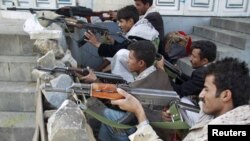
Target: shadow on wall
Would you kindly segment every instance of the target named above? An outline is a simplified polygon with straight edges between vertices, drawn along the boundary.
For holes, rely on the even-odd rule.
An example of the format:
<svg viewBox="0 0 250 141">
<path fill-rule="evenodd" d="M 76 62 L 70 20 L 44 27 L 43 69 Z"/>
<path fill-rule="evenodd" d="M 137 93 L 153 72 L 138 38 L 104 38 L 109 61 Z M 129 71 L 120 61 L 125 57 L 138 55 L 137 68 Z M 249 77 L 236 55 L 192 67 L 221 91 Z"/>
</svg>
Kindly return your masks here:
<svg viewBox="0 0 250 141">
<path fill-rule="evenodd" d="M 76 41 L 71 39 L 68 39 L 68 41 L 72 55 L 76 60 L 78 64 L 84 66 L 88 66 L 95 69 L 100 65 L 102 64 L 103 60 L 103 58 L 98 55 L 98 49 L 91 45 L 92 44 L 87 43 L 80 47 L 79 48 Z M 110 22 L 105 22 L 101 23 L 95 23 L 98 25 L 105 27 L 109 29 L 110 33 L 115 33 L 119 32 L 119 28 L 117 24 L 118 23 Z M 84 33 L 87 30 L 83 29 L 76 29 L 74 33 L 73 34 L 73 38 L 78 40 L 78 39 L 82 38 Z M 123 40 L 122 38 L 117 35 L 111 35 L 113 38 L 120 42 Z M 99 39 L 101 38 L 100 35 L 98 35 Z"/>
</svg>

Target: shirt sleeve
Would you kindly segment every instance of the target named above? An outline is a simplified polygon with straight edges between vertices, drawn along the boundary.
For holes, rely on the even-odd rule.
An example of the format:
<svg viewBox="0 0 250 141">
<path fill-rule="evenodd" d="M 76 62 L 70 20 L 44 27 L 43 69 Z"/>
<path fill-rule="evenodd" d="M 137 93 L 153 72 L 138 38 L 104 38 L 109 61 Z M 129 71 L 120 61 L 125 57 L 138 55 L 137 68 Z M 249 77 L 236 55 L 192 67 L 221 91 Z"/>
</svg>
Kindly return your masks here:
<svg viewBox="0 0 250 141">
<path fill-rule="evenodd" d="M 140 127 L 137 127 L 137 131 L 129 136 L 130 141 L 162 141 L 158 136 L 151 126 L 148 124 Z"/>
<path fill-rule="evenodd" d="M 98 52 L 99 56 L 106 57 L 112 57 L 121 49 L 127 49 L 127 47 L 129 44 L 128 42 L 124 41 L 121 43 L 120 43 L 116 41 L 115 42 L 113 45 L 105 44 L 101 44 L 99 48 L 98 47 Z"/>
</svg>

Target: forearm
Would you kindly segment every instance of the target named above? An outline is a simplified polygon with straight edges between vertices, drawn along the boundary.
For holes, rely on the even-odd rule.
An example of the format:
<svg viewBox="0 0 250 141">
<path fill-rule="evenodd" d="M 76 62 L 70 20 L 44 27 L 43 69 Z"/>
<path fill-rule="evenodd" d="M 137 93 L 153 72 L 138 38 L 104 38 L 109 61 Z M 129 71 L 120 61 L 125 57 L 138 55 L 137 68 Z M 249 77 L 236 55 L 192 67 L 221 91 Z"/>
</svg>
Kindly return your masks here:
<svg viewBox="0 0 250 141">
<path fill-rule="evenodd" d="M 138 106 L 137 111 L 136 109 L 135 115 L 137 118 L 139 124 L 147 120 L 147 117 L 146 117 L 144 109 L 140 106 Z"/>
</svg>

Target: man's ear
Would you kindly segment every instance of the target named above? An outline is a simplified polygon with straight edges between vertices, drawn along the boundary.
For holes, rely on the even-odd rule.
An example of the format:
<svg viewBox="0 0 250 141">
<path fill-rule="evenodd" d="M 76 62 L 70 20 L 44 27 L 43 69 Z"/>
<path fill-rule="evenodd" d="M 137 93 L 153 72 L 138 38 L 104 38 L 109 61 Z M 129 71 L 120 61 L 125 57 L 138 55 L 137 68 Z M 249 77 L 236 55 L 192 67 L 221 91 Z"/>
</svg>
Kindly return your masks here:
<svg viewBox="0 0 250 141">
<path fill-rule="evenodd" d="M 147 10 L 150 6 L 149 2 L 148 4 L 147 2 L 145 5 L 147 8 Z"/>
<path fill-rule="evenodd" d="M 232 94 L 231 90 L 227 90 L 229 89 L 225 90 L 221 93 L 221 97 L 223 101 L 227 102 L 228 101 L 232 101 Z"/>
<path fill-rule="evenodd" d="M 142 60 L 141 60 L 137 63 L 139 63 L 139 65 L 141 68 L 145 66 L 146 65 L 144 61 Z"/>
<path fill-rule="evenodd" d="M 206 58 L 204 58 L 201 60 L 203 65 L 205 65 L 209 63 L 208 59 Z"/>
<path fill-rule="evenodd" d="M 129 18 L 128 20 L 129 24 L 134 25 L 135 23 L 136 22 L 132 19 L 134 18 Z"/>
</svg>

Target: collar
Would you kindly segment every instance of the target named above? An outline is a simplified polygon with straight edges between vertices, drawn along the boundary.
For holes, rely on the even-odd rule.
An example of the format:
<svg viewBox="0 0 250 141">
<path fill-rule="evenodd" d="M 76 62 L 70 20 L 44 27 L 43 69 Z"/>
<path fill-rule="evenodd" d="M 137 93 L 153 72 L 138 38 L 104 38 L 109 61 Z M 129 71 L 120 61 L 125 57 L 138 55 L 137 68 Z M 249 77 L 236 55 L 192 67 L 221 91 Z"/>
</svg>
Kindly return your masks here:
<svg viewBox="0 0 250 141">
<path fill-rule="evenodd" d="M 135 81 L 140 80 L 146 77 L 153 72 L 157 70 L 156 69 L 154 65 L 153 65 L 149 67 L 142 72 L 137 76 L 135 77 Z"/>
<path fill-rule="evenodd" d="M 152 6 L 150 7 L 149 8 L 146 12 L 145 14 L 140 16 L 140 19 L 144 18 L 148 15 L 147 14 L 154 12 L 159 12 L 159 11 L 156 7 Z"/>
</svg>

